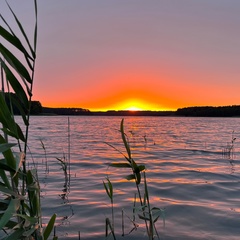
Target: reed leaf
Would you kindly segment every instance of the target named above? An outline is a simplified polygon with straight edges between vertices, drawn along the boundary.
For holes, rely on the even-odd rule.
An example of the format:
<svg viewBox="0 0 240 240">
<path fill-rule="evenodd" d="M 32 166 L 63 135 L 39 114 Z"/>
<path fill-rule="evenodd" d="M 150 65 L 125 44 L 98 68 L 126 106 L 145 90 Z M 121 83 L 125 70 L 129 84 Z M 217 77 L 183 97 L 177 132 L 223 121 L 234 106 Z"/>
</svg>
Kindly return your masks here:
<svg viewBox="0 0 240 240">
<path fill-rule="evenodd" d="M 25 160 L 25 154 L 22 152 L 21 152 L 17 154 L 15 158 L 16 160 L 16 168 L 14 169 L 15 171 L 15 173 L 13 177 L 15 177 L 15 176 L 18 172 L 20 168 L 21 166 L 22 168 L 22 164 Z"/>
<path fill-rule="evenodd" d="M 37 4 L 37 0 L 34 0 L 35 14 L 36 19 L 34 33 L 34 53 L 36 54 L 37 39 L 37 29 L 38 31 L 37 23 L 38 15 Z"/>
<path fill-rule="evenodd" d="M 10 136 L 17 139 L 18 141 L 19 139 L 24 142 L 26 141 L 26 140 L 23 134 L 21 129 L 18 124 L 15 123 L 15 128 L 10 127 L 12 128 L 11 130 L 7 128 L 2 128 L 1 130 L 9 136 Z"/>
<path fill-rule="evenodd" d="M 30 215 L 33 216 L 37 216 L 38 214 L 40 204 L 39 203 L 39 193 L 38 195 L 39 190 L 39 186 L 36 182 L 31 171 L 29 169 L 27 172 L 27 186 L 29 198 L 30 204 Z"/>
<path fill-rule="evenodd" d="M 0 229 L 2 229 L 12 217 L 13 215 L 18 209 L 20 205 L 20 203 L 19 199 L 11 199 L 7 209 L 6 210 L 0 220 Z"/>
<path fill-rule="evenodd" d="M 150 218 L 146 217 L 147 216 L 143 216 L 139 214 L 138 213 L 139 218 L 143 220 L 150 221 Z"/>
<path fill-rule="evenodd" d="M 28 230 L 25 230 L 23 234 L 22 233 L 23 237 L 27 238 L 31 237 L 31 236 L 35 231 L 36 233 L 36 231 L 39 227 L 39 225 L 38 224 L 34 225 L 34 224 L 30 226 L 32 227 Z M 25 228 L 25 226 L 26 228 L 25 223 L 23 227 Z"/>
<path fill-rule="evenodd" d="M 0 191 L 4 193 L 6 195 L 15 197 L 17 199 L 24 200 L 24 197 L 20 195 L 15 192 L 10 188 L 9 188 L 5 185 L 1 183 L 0 186 Z"/>
<path fill-rule="evenodd" d="M 14 132 L 16 131 L 15 125 L 15 121 L 13 119 L 11 112 L 10 112 L 8 107 L 3 96 L 2 95 L 1 93 L 0 96 L 0 122 L 2 123 L 3 127 L 5 127 L 9 129 Z"/>
<path fill-rule="evenodd" d="M 43 236 L 44 240 L 47 240 L 51 233 L 53 229 L 55 222 L 56 218 L 56 214 L 53 214 L 51 218 L 48 223 L 47 227 L 44 229 Z"/>
<path fill-rule="evenodd" d="M 12 72 L 1 58 L 1 64 L 5 72 L 7 81 L 9 81 L 10 84 L 16 95 L 22 103 L 27 110 L 29 108 L 29 104 L 27 96 L 22 86 Z"/>
<path fill-rule="evenodd" d="M 16 161 L 11 150 L 9 149 L 7 150 L 6 150 L 3 152 L 2 153 L 6 160 L 6 163 L 10 168 L 15 169 L 16 167 Z M 6 141 L 0 134 L 0 144 L 5 144 L 6 142 Z"/>
<path fill-rule="evenodd" d="M 32 83 L 32 80 L 29 74 L 29 73 L 25 67 L 11 52 L 0 43 L 0 52 L 9 64 L 25 79 L 26 79 L 27 82 Z"/>
<path fill-rule="evenodd" d="M 17 229 L 13 232 L 3 239 L 4 240 L 10 240 L 21 239 L 22 236 L 25 231 L 22 227 L 18 229 Z"/>
<path fill-rule="evenodd" d="M 9 189 L 11 188 L 11 187 L 8 177 L 7 177 L 6 173 L 3 168 L 0 167 L 0 176 L 5 186 Z"/>
<path fill-rule="evenodd" d="M 7 4 L 8 6 L 13 15 L 18 26 L 28 45 L 29 48 L 32 54 L 33 59 L 37 58 L 36 57 L 35 52 L 34 52 L 27 36 L 22 26 L 22 25 L 18 19 L 16 15 L 8 3 Z M 35 10 L 36 8 L 36 1 L 35 3 Z"/>
<path fill-rule="evenodd" d="M 106 178 L 107 182 L 107 185 L 103 180 L 103 184 L 107 194 L 109 197 L 112 203 L 113 199 L 113 189 L 111 181 L 110 182 L 109 178 Z"/>
<path fill-rule="evenodd" d="M 37 224 L 38 222 L 38 218 L 34 217 L 32 217 L 22 214 L 16 214 L 14 215 L 22 218 L 28 222 L 32 224 Z M 26 225 L 24 225 L 24 227 L 29 227 Z"/>
<path fill-rule="evenodd" d="M 146 169 L 145 166 L 146 165 L 138 165 L 139 170 L 140 172 Z"/>
<path fill-rule="evenodd" d="M 110 165 L 111 167 L 122 168 L 132 168 L 130 164 L 128 163 L 111 163 Z"/>
<path fill-rule="evenodd" d="M 24 54 L 25 57 L 31 70 L 33 70 L 33 66 L 32 65 L 29 61 L 28 59 L 34 60 L 29 54 L 22 44 L 18 37 L 14 34 L 12 34 L 6 30 L 6 29 L 1 26 L 0 27 L 0 35 L 15 47 Z M 2 15 L 1 18 L 3 19 Z M 5 22 L 6 24 L 6 21 Z"/>
<path fill-rule="evenodd" d="M 135 174 L 129 174 L 131 175 L 127 175 L 125 178 L 128 180 L 134 180 L 135 178 Z"/>
<path fill-rule="evenodd" d="M 0 162 L 0 169 L 3 170 L 10 172 L 16 173 L 15 172 L 15 170 L 9 166 L 8 165 L 6 162 L 6 159 L 1 159 Z M 0 175 L 1 177 L 1 172 Z"/>
<path fill-rule="evenodd" d="M 0 152 L 4 152 L 8 150 L 12 147 L 16 146 L 16 144 L 12 143 L 0 143 Z"/>
<path fill-rule="evenodd" d="M 141 182 L 141 176 L 140 172 L 139 172 L 135 174 L 136 176 L 136 183 L 138 186 Z"/>
<path fill-rule="evenodd" d="M 5 199 L 1 199 L 0 202 L 0 211 L 5 211 L 7 209 L 9 201 Z M 0 215 L 0 218 L 3 214 L 2 212 Z"/>
<path fill-rule="evenodd" d="M 128 155 L 128 158 L 131 159 L 131 151 L 125 135 L 124 130 L 124 119 L 122 119 L 120 127 L 121 136 L 126 150 Z"/>
<path fill-rule="evenodd" d="M 11 99 L 12 102 L 16 107 L 19 111 L 23 120 L 23 121 L 25 125 L 25 126 L 29 126 L 29 122 L 27 118 L 27 115 L 29 111 L 29 109 L 22 108 L 24 107 L 22 105 L 17 98 L 13 96 Z"/>
</svg>

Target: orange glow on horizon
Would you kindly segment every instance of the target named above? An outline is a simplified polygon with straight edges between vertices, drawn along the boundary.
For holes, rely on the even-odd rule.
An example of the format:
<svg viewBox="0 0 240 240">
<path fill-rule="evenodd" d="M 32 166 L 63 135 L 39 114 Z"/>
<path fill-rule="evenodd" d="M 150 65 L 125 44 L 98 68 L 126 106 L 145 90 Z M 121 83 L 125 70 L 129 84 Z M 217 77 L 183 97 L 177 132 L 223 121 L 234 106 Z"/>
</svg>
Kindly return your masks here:
<svg viewBox="0 0 240 240">
<path fill-rule="evenodd" d="M 123 110 L 134 111 L 173 111 L 177 109 L 175 108 L 165 107 L 164 105 L 156 104 L 158 103 L 149 102 L 139 99 L 129 99 L 117 102 L 113 101 L 102 101 L 104 102 L 99 101 L 98 103 L 92 102 L 94 103 L 84 103 L 84 104 L 73 102 L 68 103 L 52 102 L 46 102 L 48 103 L 42 102 L 42 106 L 46 107 L 61 108 L 61 107 L 66 108 L 82 108 L 87 109 L 91 111 L 107 111 L 112 110 L 119 111 Z"/>
</svg>

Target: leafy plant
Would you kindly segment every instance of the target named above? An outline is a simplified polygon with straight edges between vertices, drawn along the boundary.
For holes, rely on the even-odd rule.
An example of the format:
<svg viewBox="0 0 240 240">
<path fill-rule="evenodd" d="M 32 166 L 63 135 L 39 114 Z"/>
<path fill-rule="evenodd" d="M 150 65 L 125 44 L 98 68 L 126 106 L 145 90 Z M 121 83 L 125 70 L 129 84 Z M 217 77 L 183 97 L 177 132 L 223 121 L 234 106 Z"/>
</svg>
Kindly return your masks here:
<svg viewBox="0 0 240 240">
<path fill-rule="evenodd" d="M 164 217 L 164 210 L 156 207 L 151 208 L 150 203 L 149 191 L 148 191 L 146 175 L 145 170 L 145 165 L 138 165 L 132 157 L 131 149 L 126 135 L 124 131 L 124 119 L 122 119 L 120 126 L 120 131 L 122 140 L 127 154 L 124 154 L 120 151 L 111 145 L 109 145 L 123 155 L 126 161 L 124 162 L 115 162 L 110 164 L 110 166 L 118 168 L 126 168 L 130 169 L 132 173 L 124 178 L 128 180 L 134 180 L 137 189 L 138 199 L 139 197 L 140 206 L 135 208 L 134 213 L 136 210 L 139 212 L 138 217 L 145 222 L 146 229 L 149 239 L 153 239 L 156 235 L 159 239 L 159 236 L 156 229 L 155 224 L 161 215 Z M 143 182 L 144 188 L 144 192 L 142 192 L 139 186 L 141 183 L 142 177 L 143 173 L 144 184 Z M 111 196 L 110 191 L 110 185 L 108 190 L 104 184 L 105 188 L 109 197 Z"/>
<path fill-rule="evenodd" d="M 236 137 L 234 137 L 234 130 L 232 133 L 232 137 L 231 142 L 226 143 L 228 144 L 223 148 L 223 153 L 224 157 L 231 158 L 233 158 L 234 150 L 234 144 L 236 140 Z"/>
<path fill-rule="evenodd" d="M 0 12 L 0 18 L 5 26 L 0 25 L 0 37 L 4 40 L 0 42 L 0 57 L 2 90 L 0 96 L 0 122 L 2 126 L 0 133 L 0 153 L 3 158 L 0 161 L 0 228 L 4 234 L 3 239 L 48 239 L 54 226 L 56 215 L 53 215 L 45 229 L 42 228 L 40 197 L 40 188 L 36 169 L 30 170 L 26 168 L 26 160 L 30 113 L 33 83 L 35 71 L 37 38 L 37 1 L 34 0 L 35 16 L 34 39 L 32 45 L 21 23 L 8 3 L 6 2 L 20 32 L 21 36 L 17 36 L 2 14 Z M 21 128 L 15 119 L 14 112 L 14 107 L 19 110 L 23 123 L 24 127 Z M 21 55 L 18 59 L 16 54 Z"/>
<path fill-rule="evenodd" d="M 111 182 L 109 178 L 108 177 L 106 178 L 107 182 L 106 184 L 103 180 L 103 184 L 107 194 L 111 202 L 112 218 L 112 224 L 111 224 L 109 219 L 106 219 L 106 228 L 107 228 L 109 224 L 112 233 L 114 236 L 114 215 L 113 200 L 113 187 Z M 106 231 L 106 237 L 108 234 L 106 229 Z"/>
</svg>

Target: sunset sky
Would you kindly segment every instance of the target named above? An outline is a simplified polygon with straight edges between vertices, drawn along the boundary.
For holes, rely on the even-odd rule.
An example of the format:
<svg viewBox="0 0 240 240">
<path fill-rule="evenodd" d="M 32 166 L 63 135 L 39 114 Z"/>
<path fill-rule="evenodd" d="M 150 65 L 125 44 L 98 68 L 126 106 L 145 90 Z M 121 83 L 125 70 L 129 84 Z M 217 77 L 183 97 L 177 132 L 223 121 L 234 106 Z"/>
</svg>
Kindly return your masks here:
<svg viewBox="0 0 240 240">
<path fill-rule="evenodd" d="M 138 109 L 147 110 L 174 110 L 178 108 L 190 106 L 205 106 L 240 105 L 240 0 L 93 0 L 38 0 L 38 15 L 39 31 L 37 61 L 34 89 L 34 100 L 39 100 L 43 106 L 54 107 L 80 107 L 89 109 L 93 111 L 100 110 Z M 33 16 L 33 0 L 8 0 L 10 4 L 30 34 L 34 27 Z M 14 23 L 4 1 L 0 0 L 0 11 L 4 17 Z"/>
</svg>

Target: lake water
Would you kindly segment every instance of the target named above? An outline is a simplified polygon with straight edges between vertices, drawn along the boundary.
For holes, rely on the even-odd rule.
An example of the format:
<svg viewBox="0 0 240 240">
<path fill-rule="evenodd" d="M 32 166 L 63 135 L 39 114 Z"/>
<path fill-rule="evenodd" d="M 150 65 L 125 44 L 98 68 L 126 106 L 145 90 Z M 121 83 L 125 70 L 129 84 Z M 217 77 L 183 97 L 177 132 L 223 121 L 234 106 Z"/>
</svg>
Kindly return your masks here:
<svg viewBox="0 0 240 240">
<path fill-rule="evenodd" d="M 165 117 L 124 117 L 125 132 L 128 136 L 134 160 L 145 165 L 151 205 L 164 209 L 165 217 L 165 227 L 162 219 L 158 220 L 156 224 L 160 239 L 187 239 L 191 240 L 204 239 L 240 239 L 240 170 L 239 166 L 240 152 L 240 118 L 197 118 Z M 53 213 L 57 213 L 56 230 L 59 239 L 78 239 L 79 230 L 82 239 L 105 239 L 105 220 L 107 216 L 111 220 L 111 204 L 103 186 L 103 180 L 108 176 L 113 184 L 114 194 L 115 230 L 117 239 L 148 239 L 144 226 L 143 221 L 136 217 L 137 230 L 132 231 L 133 225 L 131 221 L 134 195 L 137 191 L 135 184 L 124 179 L 126 175 L 130 174 L 129 170 L 109 167 L 110 163 L 127 161 L 115 148 L 125 153 L 119 130 L 122 117 L 89 117 L 85 116 L 77 117 L 73 116 L 69 117 L 70 125 L 70 131 L 68 131 L 68 117 L 62 116 L 48 116 L 44 117 L 31 117 L 31 123 L 29 141 L 29 149 L 28 162 L 34 161 L 37 167 L 42 189 L 41 196 L 44 224 Z M 69 160 L 70 153 L 70 179 L 66 179 L 57 158 Z M 233 155 L 223 155 L 223 151 L 235 136 Z M 124 209 L 124 237 L 122 237 L 122 209 Z M 41 144 L 41 140 L 45 147 L 45 152 Z"/>
</svg>

